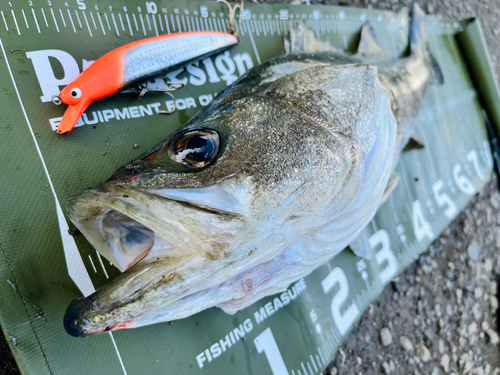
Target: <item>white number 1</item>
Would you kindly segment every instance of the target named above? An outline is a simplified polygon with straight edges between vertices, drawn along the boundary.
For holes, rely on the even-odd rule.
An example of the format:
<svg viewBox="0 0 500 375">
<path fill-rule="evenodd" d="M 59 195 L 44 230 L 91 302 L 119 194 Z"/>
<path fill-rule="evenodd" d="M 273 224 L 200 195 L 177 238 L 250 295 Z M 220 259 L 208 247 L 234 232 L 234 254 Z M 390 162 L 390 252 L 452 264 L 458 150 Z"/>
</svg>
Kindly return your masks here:
<svg viewBox="0 0 500 375">
<path fill-rule="evenodd" d="M 289 374 L 272 332 L 270 328 L 267 328 L 258 336 L 254 339 L 254 343 L 256 347 L 259 354 L 264 352 L 269 363 L 273 375 L 287 375 Z"/>
</svg>

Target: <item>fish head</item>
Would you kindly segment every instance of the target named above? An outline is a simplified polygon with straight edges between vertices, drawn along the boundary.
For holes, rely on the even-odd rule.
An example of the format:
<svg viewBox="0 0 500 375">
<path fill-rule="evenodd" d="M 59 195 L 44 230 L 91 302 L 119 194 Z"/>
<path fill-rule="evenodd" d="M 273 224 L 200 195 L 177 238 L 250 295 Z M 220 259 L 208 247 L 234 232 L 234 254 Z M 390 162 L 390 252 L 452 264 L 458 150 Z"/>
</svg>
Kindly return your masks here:
<svg viewBox="0 0 500 375">
<path fill-rule="evenodd" d="M 70 304 L 66 316 L 66 330 L 76 336 L 92 335 L 115 329 L 132 327 L 148 323 L 139 323 L 144 316 L 155 316 L 159 322 L 166 306 L 231 279 L 243 271 L 272 259 L 291 241 L 328 224 L 340 216 L 356 197 L 363 177 L 363 156 L 366 152 L 360 140 L 344 131 L 347 123 L 367 122 L 376 106 L 362 104 L 353 97 L 367 78 L 375 88 L 372 73 L 366 77 L 363 72 L 346 88 L 345 81 L 339 80 L 338 99 L 332 98 L 332 123 L 326 124 L 321 117 L 313 117 L 310 109 L 299 107 L 285 97 L 294 82 L 267 82 L 255 92 L 239 95 L 229 92 L 195 117 L 146 154 L 119 169 L 110 180 L 70 200 L 68 206 L 70 218 L 96 249 L 124 273 L 93 295 Z M 373 94 L 363 98 L 373 102 Z M 357 103 L 360 108 L 348 109 Z"/>
</svg>

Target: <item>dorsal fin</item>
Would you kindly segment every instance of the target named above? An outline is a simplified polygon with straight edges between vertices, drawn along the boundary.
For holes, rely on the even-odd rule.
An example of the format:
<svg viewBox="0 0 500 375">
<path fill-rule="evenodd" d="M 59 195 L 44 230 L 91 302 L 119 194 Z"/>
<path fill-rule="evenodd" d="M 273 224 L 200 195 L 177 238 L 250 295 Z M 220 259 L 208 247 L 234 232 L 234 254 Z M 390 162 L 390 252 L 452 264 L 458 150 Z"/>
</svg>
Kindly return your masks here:
<svg viewBox="0 0 500 375">
<path fill-rule="evenodd" d="M 382 48 L 381 48 L 376 36 L 375 32 L 370 22 L 366 22 L 362 27 L 360 40 L 357 52 L 365 55 L 382 54 L 383 52 Z"/>
<path fill-rule="evenodd" d="M 415 3 L 412 11 L 412 18 L 410 28 L 410 35 L 411 53 L 414 54 L 423 53 L 426 57 L 428 66 L 431 74 L 430 83 L 432 84 L 439 85 L 443 84 L 444 80 L 443 74 L 437 62 L 428 47 L 426 31 L 426 25 L 427 17 L 418 4 Z"/>
<path fill-rule="evenodd" d="M 286 54 L 294 53 L 311 52 L 338 52 L 339 50 L 333 46 L 327 41 L 322 41 L 317 38 L 313 31 L 307 29 L 306 24 L 300 23 L 296 28 L 292 29 L 288 35 L 284 37 L 285 50 Z"/>
</svg>

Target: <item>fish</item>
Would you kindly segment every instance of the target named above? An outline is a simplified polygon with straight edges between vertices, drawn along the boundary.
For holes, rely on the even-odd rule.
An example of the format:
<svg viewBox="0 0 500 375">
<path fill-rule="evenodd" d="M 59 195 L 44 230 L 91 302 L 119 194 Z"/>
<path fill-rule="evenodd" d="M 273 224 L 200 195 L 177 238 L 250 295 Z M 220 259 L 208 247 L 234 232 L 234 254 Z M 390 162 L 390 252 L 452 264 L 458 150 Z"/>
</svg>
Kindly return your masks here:
<svg viewBox="0 0 500 375">
<path fill-rule="evenodd" d="M 310 43 L 314 37 L 300 30 L 292 34 L 286 44 L 290 53 L 265 62 L 251 69 L 221 93 L 206 107 L 175 132 L 145 154 L 117 170 L 109 180 L 68 201 L 68 214 L 73 223 L 96 249 L 124 273 L 91 295 L 71 302 L 64 316 L 64 327 L 71 336 L 81 337 L 184 318 L 216 305 L 230 315 L 269 295 L 284 291 L 293 282 L 307 275 L 356 240 L 373 217 L 394 181 L 393 171 L 404 146 L 415 133 L 417 117 L 429 84 L 442 84 L 442 75 L 427 46 L 424 13 L 415 6 L 410 29 L 411 54 L 396 61 L 383 56 L 372 27 L 367 23 L 362 29 L 360 47 L 355 55 L 339 52 L 324 42 Z"/>
<path fill-rule="evenodd" d="M 61 135 L 70 133 L 81 116 L 91 103 L 117 93 L 137 86 L 157 77 L 163 76 L 169 71 L 196 58 L 200 58 L 237 44 L 238 40 L 237 36 L 229 33 L 206 31 L 202 32 L 188 32 L 168 34 L 136 41 L 117 48 L 107 53 L 98 59 L 60 92 L 59 96 L 53 97 L 53 101 L 59 105 L 61 101 L 68 106 L 56 131 Z"/>
</svg>

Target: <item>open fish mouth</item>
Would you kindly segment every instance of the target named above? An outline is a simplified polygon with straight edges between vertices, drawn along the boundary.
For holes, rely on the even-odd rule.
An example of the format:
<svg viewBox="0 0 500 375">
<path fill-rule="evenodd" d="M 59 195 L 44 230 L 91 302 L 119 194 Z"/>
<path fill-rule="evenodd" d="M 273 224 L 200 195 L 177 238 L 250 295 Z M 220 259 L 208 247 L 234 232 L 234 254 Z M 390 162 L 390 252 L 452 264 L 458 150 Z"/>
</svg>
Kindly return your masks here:
<svg viewBox="0 0 500 375">
<path fill-rule="evenodd" d="M 195 193 L 191 190 L 173 189 L 142 191 L 110 183 L 97 190 L 90 190 L 79 196 L 70 199 L 68 204 L 70 218 L 95 248 L 119 269 L 123 272 L 145 257 L 155 245 L 155 235 L 161 237 L 163 249 L 155 248 L 155 255 L 170 253 L 177 249 L 203 256 L 208 259 L 214 260 L 222 258 L 226 245 L 215 240 L 213 231 L 217 229 L 220 236 L 220 225 L 242 215 L 234 212 L 236 204 L 231 205 L 230 201 L 238 199 L 221 189 L 215 189 L 211 192 L 204 188 Z M 225 209 L 234 211 L 224 211 L 218 201 L 228 200 Z M 203 215 L 208 221 L 199 220 Z M 210 207 L 205 203 L 212 200 Z M 217 199 L 216 195 L 226 195 Z"/>
<path fill-rule="evenodd" d="M 214 263 L 225 263 L 232 249 L 244 235 L 246 218 L 242 214 L 222 210 L 223 202 L 227 202 L 227 210 L 237 211 L 239 198 L 218 187 L 196 191 L 187 189 L 139 190 L 112 183 L 106 183 L 79 196 L 69 199 L 68 208 L 70 218 L 98 252 L 123 272 L 119 277 L 86 298 L 74 300 L 66 311 L 64 325 L 68 333 L 74 336 L 88 336 L 131 326 L 134 319 L 145 312 L 152 312 L 186 295 L 206 288 L 210 281 L 206 281 L 207 269 L 214 270 Z M 210 206 L 204 203 L 212 201 Z"/>
</svg>

